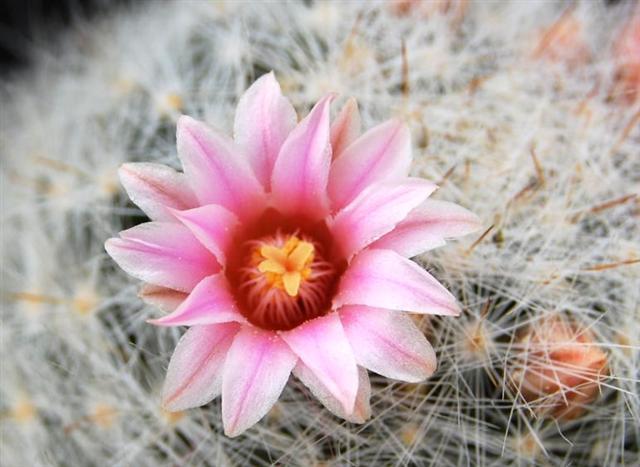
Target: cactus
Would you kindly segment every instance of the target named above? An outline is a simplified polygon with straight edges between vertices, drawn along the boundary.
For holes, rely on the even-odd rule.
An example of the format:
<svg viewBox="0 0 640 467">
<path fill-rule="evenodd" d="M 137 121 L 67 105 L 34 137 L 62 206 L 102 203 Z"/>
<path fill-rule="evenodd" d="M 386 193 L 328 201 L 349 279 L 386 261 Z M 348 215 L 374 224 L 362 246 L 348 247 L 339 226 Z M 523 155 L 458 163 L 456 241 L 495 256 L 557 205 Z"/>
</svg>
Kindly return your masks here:
<svg viewBox="0 0 640 467">
<path fill-rule="evenodd" d="M 638 81 L 628 65 L 621 85 L 619 50 L 636 13 L 633 3 L 576 2 L 568 8 L 561 2 L 448 2 L 149 2 L 98 20 L 77 20 L 71 32 L 57 42 L 37 44 L 33 68 L 1 84 L 2 226 L 0 446 L 3 465 L 606 465 L 631 465 L 638 461 L 640 440 L 639 362 L 640 304 L 639 103 L 629 86 Z M 158 311 L 138 298 L 139 283 L 119 270 L 103 249 L 105 239 L 148 219 L 129 201 L 116 176 L 119 165 L 132 161 L 158 162 L 178 168 L 174 133 L 179 115 L 188 114 L 230 133 L 236 101 L 255 79 L 272 70 L 301 116 L 327 91 L 339 92 L 337 109 L 352 96 L 357 100 L 364 129 L 395 115 L 411 127 L 413 146 L 412 176 L 434 180 L 440 187 L 433 198 L 459 203 L 478 215 L 484 224 L 480 232 L 413 258 L 455 294 L 463 310 L 459 318 L 415 317 L 437 353 L 439 368 L 426 382 L 408 385 L 371 374 L 371 419 L 359 426 L 327 412 L 299 381 L 292 379 L 267 418 L 233 440 L 223 434 L 219 402 L 173 414 L 161 408 L 161 389 L 169 358 L 184 330 L 148 326 Z M 580 410 L 572 418 L 550 409 L 550 397 L 533 397 L 520 383 L 540 369 L 526 334 L 558 319 L 574 328 L 561 336 L 571 347 L 595 349 L 606 362 L 606 370 L 583 373 L 594 397 L 580 398 Z M 553 398 L 561 398 L 581 390 L 566 383 L 566 371 L 543 373 L 553 381 Z"/>
</svg>

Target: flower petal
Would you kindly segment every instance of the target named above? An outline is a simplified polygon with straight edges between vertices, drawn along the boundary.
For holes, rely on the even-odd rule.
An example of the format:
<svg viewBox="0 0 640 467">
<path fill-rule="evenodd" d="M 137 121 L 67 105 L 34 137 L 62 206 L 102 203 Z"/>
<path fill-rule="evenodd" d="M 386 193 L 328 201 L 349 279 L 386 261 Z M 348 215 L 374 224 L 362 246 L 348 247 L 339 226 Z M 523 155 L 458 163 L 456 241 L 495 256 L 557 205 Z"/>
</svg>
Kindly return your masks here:
<svg viewBox="0 0 640 467">
<path fill-rule="evenodd" d="M 309 368 L 299 361 L 293 371 L 293 373 L 312 393 L 325 407 L 335 415 L 350 422 L 360 424 L 364 423 L 371 415 L 370 399 L 371 387 L 366 368 L 358 367 L 358 388 L 353 413 L 347 413 L 340 402 L 331 393 Z"/>
<path fill-rule="evenodd" d="M 177 142 L 178 154 L 182 162 L 184 170 L 199 201 L 203 204 L 218 204 L 229 209 L 242 218 L 249 217 L 263 208 L 264 194 L 259 182 L 255 177 L 247 161 L 240 156 L 240 152 L 227 137 L 218 133 L 203 123 L 187 116 L 183 116 L 178 120 L 177 131 Z"/>
<path fill-rule="evenodd" d="M 273 166 L 283 142 L 295 126 L 297 121 L 296 112 L 287 98 L 283 96 L 279 85 L 273 72 L 264 75 L 254 82 L 243 95 L 239 101 L 234 124 L 234 137 L 237 144 L 248 159 L 258 180 L 262 183 L 266 190 L 269 190 Z"/>
<path fill-rule="evenodd" d="M 349 203 L 372 182 L 394 179 L 407 176 L 411 160 L 411 153 L 410 132 L 407 126 L 399 120 L 390 120 L 371 129 L 346 148 L 342 154 L 332 165 L 328 185 L 328 191 L 333 211 L 337 211 Z"/>
<path fill-rule="evenodd" d="M 121 238 L 110 238 L 105 244 L 105 249 L 121 268 L 131 275 L 146 282 L 186 292 L 190 291 L 203 278 L 216 272 L 220 269 L 219 265 L 212 254 L 205 249 L 196 239 L 187 228 L 177 223 L 157 222 L 150 222 L 139 225 L 119 233 Z"/>
<path fill-rule="evenodd" d="M 390 232 L 374 243 L 372 247 L 376 248 L 393 250 L 406 257 L 411 257 L 445 244 L 444 239 L 461 236 L 477 231 L 481 225 L 480 220 L 476 215 L 456 204 L 443 201 L 427 200 L 424 204 L 413 211 Z"/>
<path fill-rule="evenodd" d="M 170 361 L 163 390 L 162 403 L 165 409 L 171 411 L 178 411 L 200 406 L 207 403 L 219 395 L 221 391 L 223 367 L 227 351 L 240 327 L 237 323 L 227 323 L 203 326 L 196 326 L 189 328 L 179 341 Z"/>
<path fill-rule="evenodd" d="M 289 331 L 281 332 L 281 337 L 310 369 L 332 395 L 339 400 L 346 413 L 352 413 L 358 389 L 358 378 L 357 367 L 353 353 L 340 322 L 338 314 L 333 312 L 326 315 L 309 321 Z"/>
<path fill-rule="evenodd" d="M 348 258 L 393 229 L 402 220 L 417 206 L 423 202 L 437 187 L 433 183 L 420 179 L 409 179 L 400 183 L 373 183 L 336 215 L 330 226 L 333 235 L 340 247 L 342 255 Z"/>
<path fill-rule="evenodd" d="M 149 323 L 161 326 L 189 326 L 221 323 L 234 321 L 244 323 L 245 319 L 238 311 L 224 274 L 221 273 L 204 278 L 193 290 L 182 304 L 172 313 L 158 319 L 148 320 Z"/>
<path fill-rule="evenodd" d="M 138 294 L 139 297 L 148 304 L 155 306 L 166 312 L 172 312 L 186 299 L 188 295 L 187 293 L 164 287 L 158 286 L 151 284 L 143 284 Z"/>
<path fill-rule="evenodd" d="M 131 200 L 145 212 L 153 220 L 174 222 L 174 218 L 167 208 L 188 209 L 197 205 L 197 201 L 195 196 L 188 186 L 184 174 L 177 172 L 169 167 L 160 164 L 150 163 L 125 163 L 120 168 L 118 172 L 120 180 Z"/>
<path fill-rule="evenodd" d="M 277 209 L 286 214 L 303 213 L 309 216 L 323 217 L 327 208 L 326 188 L 331 158 L 331 149 L 329 137 L 329 106 L 334 97 L 331 93 L 318 102 L 308 115 L 294 129 L 283 144 L 274 166 L 271 186 L 274 204 Z"/>
<path fill-rule="evenodd" d="M 425 337 L 418 329 L 408 315 L 398 312 L 361 306 L 347 306 L 339 310 L 341 321 L 353 350 L 357 363 L 383 376 L 408 382 L 419 382 L 430 376 L 436 370 L 436 356 L 433 349 Z"/>
<path fill-rule="evenodd" d="M 460 311 L 454 296 L 420 266 L 390 250 L 367 249 L 355 257 L 342 277 L 339 288 L 333 303 L 334 309 L 345 305 L 364 305 L 411 312 L 429 314 L 458 315 Z"/>
<path fill-rule="evenodd" d="M 231 212 L 224 208 L 218 205 L 207 205 L 185 211 L 172 211 L 176 218 L 185 225 L 202 244 L 216 257 L 220 264 L 224 265 L 227 253 L 239 222 L 238 218 Z"/>
<path fill-rule="evenodd" d="M 332 156 L 334 160 L 341 155 L 344 150 L 358 137 L 360 133 L 361 121 L 358 109 L 357 101 L 353 98 L 349 98 L 332 124 L 330 130 L 330 135 L 332 150 Z"/>
<path fill-rule="evenodd" d="M 284 342 L 274 333 L 247 326 L 238 333 L 228 353 L 224 368 L 222 395 L 222 415 L 225 434 L 231 437 L 237 436 L 261 419 L 271 408 L 281 393 L 296 362 L 297 358 Z"/>
</svg>

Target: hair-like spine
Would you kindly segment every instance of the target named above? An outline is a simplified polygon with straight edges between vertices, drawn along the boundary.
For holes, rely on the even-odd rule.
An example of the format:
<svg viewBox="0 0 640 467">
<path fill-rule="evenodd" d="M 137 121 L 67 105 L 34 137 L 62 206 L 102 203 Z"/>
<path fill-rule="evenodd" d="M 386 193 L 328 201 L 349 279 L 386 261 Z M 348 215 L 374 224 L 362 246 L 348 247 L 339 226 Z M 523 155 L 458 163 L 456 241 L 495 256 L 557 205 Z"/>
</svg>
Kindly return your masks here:
<svg viewBox="0 0 640 467">
<path fill-rule="evenodd" d="M 633 2 L 576 2 L 566 10 L 562 2 L 484 2 L 445 0 L 438 2 L 151 2 L 96 22 L 77 22 L 73 32 L 56 44 L 37 44 L 34 69 L 2 84 L 0 141 L 2 201 L 0 448 L 5 465 L 424 465 L 629 465 L 639 456 L 640 426 L 639 375 L 640 232 L 638 186 L 640 179 L 638 104 L 627 84 L 640 82 L 628 65 L 621 86 L 616 45 L 633 12 Z M 259 75 L 272 69 L 301 115 L 327 90 L 357 98 L 364 129 L 393 115 L 410 123 L 414 145 L 413 175 L 430 178 L 441 186 L 434 198 L 459 202 L 483 218 L 485 232 L 415 258 L 456 294 L 464 309 L 460 319 L 416 318 L 436 349 L 440 369 L 425 384 L 399 384 L 372 375 L 372 419 L 360 427 L 337 419 L 310 398 L 302 384 L 292 383 L 266 419 L 241 437 L 227 440 L 222 433 L 218 403 L 174 415 L 160 407 L 160 389 L 167 364 L 180 332 L 144 323 L 158 312 L 137 298 L 138 284 L 113 265 L 102 249 L 104 239 L 146 219 L 128 200 L 117 180 L 117 168 L 125 161 L 154 161 L 176 166 L 175 122 L 182 112 L 229 130 L 238 96 Z M 555 418 L 542 408 L 571 387 L 558 377 L 559 393 L 524 398 L 517 379 L 530 366 L 522 336 L 551 319 L 563 319 L 588 332 L 589 341 L 569 344 L 594 346 L 606 355 L 607 374 L 591 375 L 599 394 L 571 421 Z"/>
</svg>

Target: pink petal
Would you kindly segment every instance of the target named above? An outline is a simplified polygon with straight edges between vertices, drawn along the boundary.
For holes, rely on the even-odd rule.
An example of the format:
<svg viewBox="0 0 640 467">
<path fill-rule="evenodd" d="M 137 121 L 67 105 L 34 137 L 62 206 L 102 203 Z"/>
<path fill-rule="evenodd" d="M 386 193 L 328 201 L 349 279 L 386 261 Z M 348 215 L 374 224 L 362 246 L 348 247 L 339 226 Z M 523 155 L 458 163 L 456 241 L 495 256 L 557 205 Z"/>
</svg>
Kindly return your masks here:
<svg viewBox="0 0 640 467">
<path fill-rule="evenodd" d="M 260 184 L 252 172 L 251 168 L 246 160 L 240 156 L 240 152 L 227 137 L 218 133 L 203 123 L 187 116 L 181 116 L 178 122 L 177 135 L 177 142 L 178 154 L 182 162 L 184 170 L 197 197 L 201 204 L 218 204 L 232 211 L 242 218 L 250 217 L 263 208 L 264 193 Z"/>
<path fill-rule="evenodd" d="M 273 72 L 264 75 L 254 82 L 241 98 L 238 104 L 234 126 L 234 133 L 235 141 L 248 159 L 258 180 L 269 190 L 273 166 L 283 142 L 297 123 L 296 113 L 289 100 L 282 95 L 280 87 Z"/>
<path fill-rule="evenodd" d="M 189 328 L 179 341 L 170 361 L 163 390 L 162 400 L 163 407 L 169 411 L 178 411 L 200 406 L 207 403 L 219 395 L 221 391 L 223 366 L 227 352 L 240 326 L 235 323 L 228 323 L 203 326 L 196 326 Z"/>
<path fill-rule="evenodd" d="M 132 201 L 142 209 L 152 220 L 165 221 L 175 221 L 168 208 L 183 209 L 188 209 L 197 205 L 197 200 L 187 184 L 184 174 L 177 172 L 169 167 L 160 164 L 148 163 L 126 163 L 121 166 L 118 172 L 120 180 Z"/>
<path fill-rule="evenodd" d="M 393 229 L 402 220 L 417 206 L 423 202 L 437 187 L 433 183 L 419 179 L 406 179 L 405 181 L 396 183 L 375 183 L 371 185 L 336 215 L 330 227 L 334 237 L 337 241 L 344 256 L 348 258 Z"/>
<path fill-rule="evenodd" d="M 280 334 L 283 339 L 299 357 L 306 366 L 310 369 L 326 388 L 341 404 L 346 413 L 352 413 L 358 388 L 358 380 L 357 367 L 354 356 L 341 324 L 337 313 L 332 312 L 324 316 L 307 322 L 289 331 Z"/>
<path fill-rule="evenodd" d="M 445 244 L 444 239 L 461 236 L 478 230 L 482 224 L 476 215 L 456 204 L 443 201 L 427 200 L 423 206 L 417 208 L 408 215 L 406 219 L 399 223 L 394 230 L 384 236 L 373 244 L 373 248 L 388 249 L 393 250 L 406 257 L 414 256 Z"/>
<path fill-rule="evenodd" d="M 329 138 L 329 107 L 334 95 L 327 95 L 315 105 L 309 114 L 294 129 L 283 144 L 274 166 L 271 184 L 274 206 L 285 214 L 303 213 L 309 216 L 323 217 L 327 208 L 326 188 L 331 158 L 331 148 Z"/>
<path fill-rule="evenodd" d="M 224 368 L 222 392 L 222 415 L 225 434 L 232 437 L 239 435 L 258 421 L 269 411 L 279 397 L 297 360 L 296 357 L 282 340 L 274 333 L 247 326 L 238 333 L 228 353 Z"/>
<path fill-rule="evenodd" d="M 425 337 L 418 329 L 408 315 L 398 312 L 361 306 L 347 306 L 339 310 L 340 318 L 358 363 L 372 371 L 387 377 L 408 382 L 416 382 L 424 380 L 436 370 L 436 356 L 433 349 Z"/>
<path fill-rule="evenodd" d="M 390 250 L 367 249 L 356 256 L 341 279 L 338 292 L 333 303 L 334 309 L 346 305 L 364 305 L 411 312 L 429 314 L 458 315 L 460 311 L 453 295 L 420 266 Z"/>
<path fill-rule="evenodd" d="M 371 389 L 369 378 L 366 369 L 358 366 L 358 388 L 353 413 L 347 413 L 340 402 L 331 393 L 308 367 L 299 361 L 293 371 L 294 375 L 304 384 L 308 387 L 314 396 L 330 411 L 335 415 L 350 422 L 360 424 L 364 423 L 371 415 L 370 399 Z"/>
<path fill-rule="evenodd" d="M 350 144 L 358 137 L 360 133 L 361 121 L 359 112 L 357 102 L 354 98 L 349 98 L 332 124 L 330 130 L 330 135 L 332 150 L 332 155 L 334 160 L 341 155 L 344 150 Z"/>
<path fill-rule="evenodd" d="M 205 277 L 217 272 L 220 268 L 213 255 L 202 246 L 186 227 L 176 223 L 156 222 L 145 223 L 119 233 L 121 238 L 110 238 L 105 244 L 105 249 L 121 268 L 131 275 L 146 282 L 182 291 L 188 292 Z"/>
<path fill-rule="evenodd" d="M 143 284 L 138 294 L 139 297 L 147 303 L 157 307 L 166 312 L 172 312 L 187 298 L 188 294 L 183 292 L 151 284 Z"/>
<path fill-rule="evenodd" d="M 391 120 L 372 128 L 345 149 L 341 156 L 335 160 L 331 168 L 328 186 L 328 191 L 331 202 L 332 208 L 335 212 L 345 206 L 369 185 L 373 182 L 396 179 L 407 176 L 411 160 L 411 153 L 410 132 L 407 126 L 398 120 Z"/>
<path fill-rule="evenodd" d="M 245 319 L 238 311 L 224 274 L 220 273 L 205 278 L 197 285 L 182 304 L 172 313 L 166 316 L 148 321 L 152 324 L 163 326 L 189 326 L 221 323 L 234 321 L 244 323 Z"/>
<path fill-rule="evenodd" d="M 230 247 L 237 227 L 239 224 L 239 220 L 233 213 L 218 205 L 208 205 L 185 211 L 173 211 L 174 216 L 187 227 L 193 234 L 218 260 L 220 264 L 225 265 L 226 254 Z"/>
</svg>

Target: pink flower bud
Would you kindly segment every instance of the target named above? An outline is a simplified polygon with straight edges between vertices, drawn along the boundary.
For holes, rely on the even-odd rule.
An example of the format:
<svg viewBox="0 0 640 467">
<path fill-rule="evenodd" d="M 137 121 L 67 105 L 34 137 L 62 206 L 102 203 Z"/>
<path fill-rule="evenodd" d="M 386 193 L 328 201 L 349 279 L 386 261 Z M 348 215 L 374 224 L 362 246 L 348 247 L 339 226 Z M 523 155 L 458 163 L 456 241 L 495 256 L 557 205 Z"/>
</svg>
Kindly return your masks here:
<svg viewBox="0 0 640 467">
<path fill-rule="evenodd" d="M 593 334 L 583 327 L 560 316 L 554 316 L 529 326 L 519 339 L 517 349 L 518 355 L 512 368 L 510 381 L 514 389 L 528 402 L 536 402 L 534 408 L 536 412 L 567 420 L 576 418 L 584 412 L 586 406 L 595 400 L 598 394 L 600 384 L 607 372 L 607 355 L 597 343 Z"/>
</svg>

